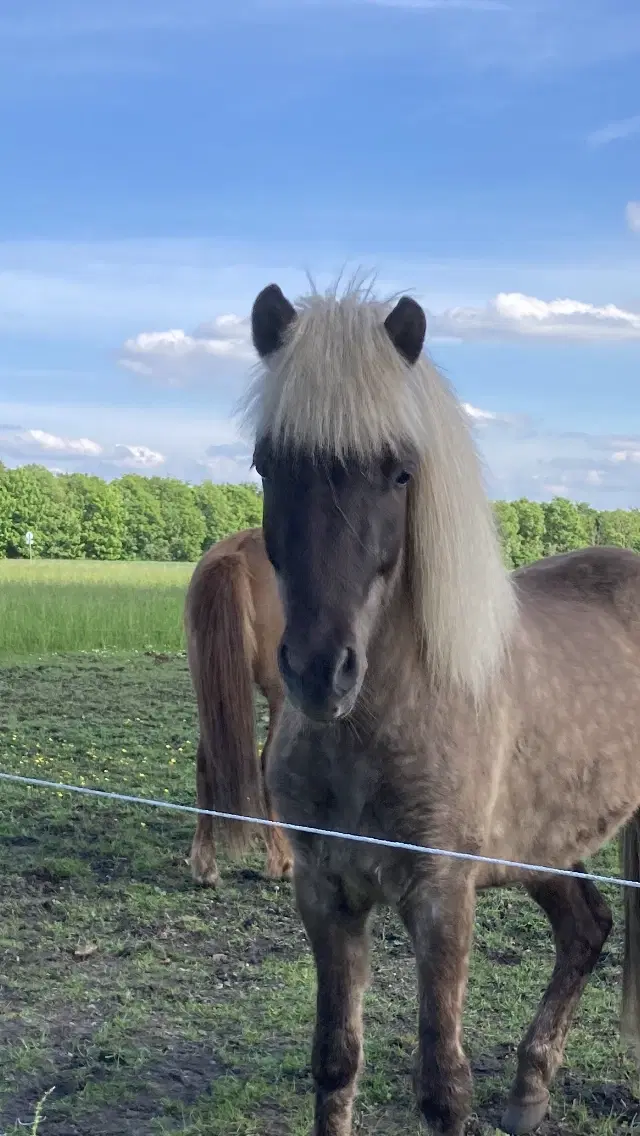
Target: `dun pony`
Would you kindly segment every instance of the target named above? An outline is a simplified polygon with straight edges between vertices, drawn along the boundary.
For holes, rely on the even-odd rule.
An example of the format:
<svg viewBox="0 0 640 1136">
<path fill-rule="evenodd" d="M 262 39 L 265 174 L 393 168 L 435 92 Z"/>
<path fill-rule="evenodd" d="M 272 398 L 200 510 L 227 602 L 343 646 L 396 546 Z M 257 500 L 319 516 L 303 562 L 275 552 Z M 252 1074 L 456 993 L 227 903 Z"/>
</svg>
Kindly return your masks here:
<svg viewBox="0 0 640 1136">
<path fill-rule="evenodd" d="M 261 529 L 249 529 L 216 543 L 205 553 L 193 573 L 186 599 L 185 616 L 189 665 L 198 705 L 200 735 L 197 753 L 197 806 L 203 809 L 240 812 L 247 815 L 275 817 L 262 773 L 267 761 L 275 724 L 284 696 L 276 654 L 284 623 L 274 572 L 266 556 Z M 191 872 L 196 882 L 214 887 L 219 880 L 214 833 L 218 833 L 236 855 L 245 850 L 251 833 L 247 826 L 198 815 L 190 856 Z M 267 874 L 273 878 L 288 877 L 291 872 L 291 852 L 281 829 L 261 828 L 267 850 Z M 259 764 L 255 739 L 253 693 L 254 683 L 268 702 L 269 718 L 268 735 Z"/>
<path fill-rule="evenodd" d="M 272 284 L 255 299 L 251 331 L 260 362 L 245 403 L 246 421 L 255 439 L 254 462 L 264 484 L 263 531 L 285 611 L 277 660 L 287 693 L 269 755 L 267 782 L 282 821 L 583 871 L 583 859 L 622 830 L 626 870 L 639 879 L 640 765 L 640 557 L 622 549 L 600 548 L 556 556 L 509 574 L 505 569 L 468 422 L 451 388 L 424 353 L 426 314 L 410 297 L 384 304 L 356 287 L 291 302 Z M 353 1098 L 362 1057 L 361 1005 L 368 967 L 367 924 L 375 903 L 393 905 L 414 942 L 419 996 L 417 1095 L 422 1115 L 436 1133 L 461 1136 L 471 1104 L 472 1082 L 461 1027 L 477 891 L 519 882 L 547 915 L 556 941 L 556 965 L 533 1022 L 519 1045 L 516 1077 L 502 1122 L 507 1133 L 528 1133 L 544 1119 L 573 1012 L 610 931 L 612 913 L 591 881 L 520 871 L 297 833 L 292 834 L 296 899 L 315 956 L 318 990 L 312 1065 L 316 1093 L 314 1136 L 350 1136 Z M 640 893 L 627 896 L 623 999 L 623 1026 L 632 1040 L 640 1037 Z"/>
</svg>

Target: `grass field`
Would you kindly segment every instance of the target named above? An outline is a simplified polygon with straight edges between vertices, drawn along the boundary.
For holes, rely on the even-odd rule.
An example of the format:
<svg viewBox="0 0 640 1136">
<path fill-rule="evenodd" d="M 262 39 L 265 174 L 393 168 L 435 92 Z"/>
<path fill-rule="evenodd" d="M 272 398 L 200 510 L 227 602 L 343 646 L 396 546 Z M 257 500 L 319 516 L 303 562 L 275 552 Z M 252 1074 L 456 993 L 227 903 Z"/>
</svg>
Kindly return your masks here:
<svg viewBox="0 0 640 1136">
<path fill-rule="evenodd" d="M 184 563 L 0 560 L 0 657 L 96 649 L 178 651 L 183 645 L 182 620 L 185 591 L 194 565 Z"/>
<path fill-rule="evenodd" d="M 309 1057 L 314 1008 L 314 969 L 288 886 L 264 880 L 262 847 L 242 866 L 223 863 L 223 886 L 215 893 L 193 888 L 186 862 L 194 824 L 193 817 L 1 782 L 0 792 L 0 1136 L 31 1133 L 38 1103 L 49 1090 L 37 1136 L 309 1136 L 312 1104 Z M 196 710 L 178 630 L 189 566 L 62 564 L 0 564 L 0 770 L 193 803 Z M 511 890 L 484 895 L 479 902 L 465 1033 L 475 1073 L 475 1101 L 469 1136 L 493 1134 L 514 1068 L 515 1050 L 551 970 L 553 955 L 547 924 L 526 898 Z M 618 924 L 582 1001 L 542 1136 L 612 1136 L 640 1128 L 636 1075 L 619 1043 L 617 1029 L 621 951 L 620 894 L 608 888 Z M 355 1131 L 363 1136 L 419 1136 L 409 1078 L 416 1039 L 416 997 L 413 962 L 406 936 L 394 915 L 379 913 L 372 928 L 373 984 L 366 1001 L 366 1066 L 357 1107 Z M 598 857 L 599 869 L 614 873 L 617 861 L 611 848 Z"/>
<path fill-rule="evenodd" d="M 3 784 L 0 829 L 0 983 L 0 1133 L 12 1136 L 28 1132 L 39 1098 L 55 1085 L 45 1105 L 38 1136 L 309 1136 L 311 1101 L 308 1059 L 314 1000 L 313 968 L 287 885 L 264 881 L 260 848 L 250 863 L 225 867 L 219 893 L 193 889 L 185 862 L 193 830 L 190 817 Z M 7 770 L 192 802 L 196 720 L 184 657 L 98 654 L 29 661 L 0 667 L 0 765 Z M 549 932 L 537 911 L 518 893 L 504 890 L 480 898 L 465 1034 L 475 1070 L 475 1115 L 469 1132 L 481 1136 L 493 1133 L 514 1065 L 514 1051 L 553 963 Z M 620 1049 L 617 1033 L 621 937 L 619 925 L 586 992 L 555 1089 L 552 1117 L 541 1130 L 546 1136 L 609 1136 L 638 1126 L 633 1070 Z M 367 1063 L 357 1110 L 357 1133 L 401 1136 L 420 1131 L 413 1109 L 410 1081 L 411 1056 L 415 1043 L 415 983 L 410 948 L 396 917 L 380 913 L 373 928 L 373 985 L 366 1002 Z M 604 870 L 616 869 L 612 852 L 599 859 Z M 620 895 L 610 888 L 617 915 Z"/>
</svg>

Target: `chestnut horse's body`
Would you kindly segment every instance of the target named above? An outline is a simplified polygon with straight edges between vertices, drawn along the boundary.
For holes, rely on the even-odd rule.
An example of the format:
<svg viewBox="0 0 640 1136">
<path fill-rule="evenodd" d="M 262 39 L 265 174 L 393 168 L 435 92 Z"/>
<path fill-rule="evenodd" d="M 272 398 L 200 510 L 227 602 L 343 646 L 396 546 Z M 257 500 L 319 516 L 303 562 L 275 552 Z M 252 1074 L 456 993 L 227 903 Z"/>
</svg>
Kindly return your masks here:
<svg viewBox="0 0 640 1136">
<path fill-rule="evenodd" d="M 246 419 L 256 437 L 255 465 L 264 480 L 264 543 L 276 573 L 286 621 L 277 657 L 287 694 L 269 756 L 267 777 L 281 821 L 576 871 L 574 878 L 293 832 L 295 896 L 314 952 L 319 990 L 312 1064 L 316 1093 L 314 1136 L 350 1136 L 353 1099 L 362 1056 L 361 1001 L 367 978 L 367 923 L 376 902 L 395 906 L 409 931 L 416 955 L 419 991 L 419 1046 L 416 1085 L 420 1111 L 435 1133 L 462 1136 L 471 1101 L 471 1075 L 462 1040 L 462 1019 L 477 890 L 520 882 L 545 912 L 553 929 L 557 963 L 534 1019 L 519 1047 L 516 1078 L 502 1123 L 507 1133 L 529 1132 L 543 1120 L 573 1012 L 611 928 L 611 912 L 593 882 L 584 878 L 583 860 L 621 830 L 624 873 L 640 878 L 640 557 L 622 549 L 598 548 L 557 556 L 509 574 L 505 571 L 468 421 L 448 384 L 422 353 L 426 326 L 424 311 L 409 297 L 383 306 L 355 288 L 340 297 L 311 295 L 293 307 L 274 284 L 259 295 L 252 312 L 253 342 L 263 363 L 246 400 Z M 622 1022 L 631 1041 L 640 1038 L 640 892 L 627 888 Z M 230 771 L 219 798 L 230 812 L 241 806 Z"/>
<path fill-rule="evenodd" d="M 260 782 L 259 770 L 264 769 L 284 693 L 277 665 L 277 648 L 284 624 L 275 577 L 265 552 L 262 529 L 250 529 L 230 536 L 209 548 L 195 568 L 186 597 L 185 616 L 189 664 L 198 705 L 200 735 L 197 756 L 197 806 L 209 810 L 220 808 L 219 781 L 233 780 L 240 810 L 243 814 L 274 817 L 268 790 Z M 249 835 L 248 827 L 216 821 L 210 816 L 198 815 L 190 858 L 192 873 L 196 882 L 214 887 L 218 880 L 214 833 L 217 829 L 236 853 L 244 849 Z M 291 855 L 285 836 L 278 828 L 262 827 L 267 850 L 267 873 L 274 878 L 291 875 Z M 259 766 L 254 729 L 253 684 L 260 689 L 268 703 L 269 717 L 268 733 Z"/>
</svg>

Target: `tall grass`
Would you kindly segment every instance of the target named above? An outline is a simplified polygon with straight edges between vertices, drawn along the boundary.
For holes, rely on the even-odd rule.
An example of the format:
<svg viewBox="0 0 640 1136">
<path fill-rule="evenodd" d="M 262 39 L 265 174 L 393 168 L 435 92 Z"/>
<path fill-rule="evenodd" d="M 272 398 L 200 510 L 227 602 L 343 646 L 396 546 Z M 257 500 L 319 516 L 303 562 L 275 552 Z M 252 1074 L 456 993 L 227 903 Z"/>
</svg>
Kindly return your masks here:
<svg viewBox="0 0 640 1136">
<path fill-rule="evenodd" d="M 194 565 L 178 563 L 15 560 L 0 561 L 0 657 L 100 649 L 177 651 L 184 647 L 182 622 L 185 592 Z"/>
</svg>

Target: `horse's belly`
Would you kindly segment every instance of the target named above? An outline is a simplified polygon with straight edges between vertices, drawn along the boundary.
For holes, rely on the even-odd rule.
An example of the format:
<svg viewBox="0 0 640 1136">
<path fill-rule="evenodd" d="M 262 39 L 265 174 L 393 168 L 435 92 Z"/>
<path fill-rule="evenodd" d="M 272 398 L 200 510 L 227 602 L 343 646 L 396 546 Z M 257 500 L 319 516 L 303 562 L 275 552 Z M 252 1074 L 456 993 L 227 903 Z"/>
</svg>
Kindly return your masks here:
<svg viewBox="0 0 640 1136">
<path fill-rule="evenodd" d="M 566 867 L 598 850 L 640 806 L 640 713 L 634 709 L 633 715 L 627 714 L 623 729 L 619 723 L 608 728 L 597 718 L 581 726 L 579 722 L 554 730 L 552 721 L 517 747 L 506 771 L 504 790 L 499 794 L 492 820 L 489 842 L 491 853 L 509 859 Z"/>
</svg>

